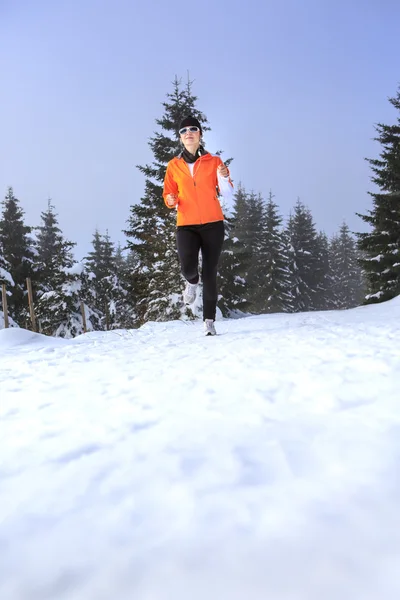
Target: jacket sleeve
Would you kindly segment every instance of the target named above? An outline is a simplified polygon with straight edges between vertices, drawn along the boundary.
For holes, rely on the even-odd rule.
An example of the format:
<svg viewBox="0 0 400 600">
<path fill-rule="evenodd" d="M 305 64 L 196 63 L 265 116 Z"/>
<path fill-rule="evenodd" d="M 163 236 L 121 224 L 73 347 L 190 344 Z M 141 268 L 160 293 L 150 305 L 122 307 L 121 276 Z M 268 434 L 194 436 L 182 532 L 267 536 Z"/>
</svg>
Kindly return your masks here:
<svg viewBox="0 0 400 600">
<path fill-rule="evenodd" d="M 219 190 L 223 197 L 224 201 L 231 201 L 233 197 L 233 186 L 232 182 L 230 178 L 229 167 L 228 170 L 228 177 L 222 177 L 217 173 L 218 184 Z M 221 164 L 223 164 L 221 158 L 218 163 L 217 168 Z"/>
<path fill-rule="evenodd" d="M 167 204 L 166 200 L 167 194 L 178 194 L 178 186 L 173 177 L 171 168 L 169 164 L 167 165 L 166 174 L 164 179 L 163 194 L 163 198 L 165 203 L 168 208 L 173 208 L 179 203 L 176 199 L 175 205 L 172 207 Z"/>
</svg>

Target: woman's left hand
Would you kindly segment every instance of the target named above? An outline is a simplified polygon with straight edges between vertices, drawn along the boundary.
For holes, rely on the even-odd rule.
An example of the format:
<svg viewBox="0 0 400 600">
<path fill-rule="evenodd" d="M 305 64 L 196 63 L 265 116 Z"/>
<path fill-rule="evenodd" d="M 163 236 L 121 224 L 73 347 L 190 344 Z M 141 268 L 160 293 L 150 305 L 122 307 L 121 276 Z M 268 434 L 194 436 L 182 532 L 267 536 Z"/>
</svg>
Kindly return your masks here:
<svg viewBox="0 0 400 600">
<path fill-rule="evenodd" d="M 218 174 L 223 177 L 228 177 L 229 173 L 229 171 L 226 165 L 222 163 L 222 164 L 218 166 Z"/>
</svg>

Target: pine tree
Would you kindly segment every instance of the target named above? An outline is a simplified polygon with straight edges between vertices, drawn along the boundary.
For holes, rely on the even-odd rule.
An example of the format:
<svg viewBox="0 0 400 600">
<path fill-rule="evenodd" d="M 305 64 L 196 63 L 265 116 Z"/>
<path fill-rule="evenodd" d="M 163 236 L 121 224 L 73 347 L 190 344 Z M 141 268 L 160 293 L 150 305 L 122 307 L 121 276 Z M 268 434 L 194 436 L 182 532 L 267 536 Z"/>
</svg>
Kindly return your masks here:
<svg viewBox="0 0 400 600">
<path fill-rule="evenodd" d="M 249 231 L 249 219 L 248 194 L 245 188 L 240 181 L 234 193 L 233 215 L 234 217 L 234 228 L 235 234 L 243 243 L 246 248 L 250 247 L 251 243 L 251 234 Z M 250 260 L 250 256 L 248 256 L 248 260 Z"/>
<path fill-rule="evenodd" d="M 0 222 L 0 247 L 2 251 L 3 259 L 7 263 L 10 274 L 15 284 L 11 290 L 11 294 L 8 298 L 8 305 L 10 313 L 14 320 L 21 325 L 24 324 L 28 314 L 27 303 L 25 296 L 26 282 L 26 278 L 32 276 L 32 265 L 34 256 L 32 249 L 32 241 L 30 237 L 31 227 L 24 225 L 24 213 L 21 207 L 18 199 L 14 196 L 13 189 L 10 187 L 4 201 L 2 202 L 3 210 Z"/>
<path fill-rule="evenodd" d="M 132 275 L 131 284 L 135 294 L 135 308 L 138 325 L 150 320 L 167 320 L 180 318 L 186 314 L 191 314 L 191 310 L 184 307 L 181 295 L 183 285 L 176 248 L 175 234 L 176 214 L 174 210 L 167 209 L 162 198 L 163 184 L 167 163 L 180 152 L 179 125 L 183 118 L 189 114 L 197 118 L 202 125 L 203 131 L 207 131 L 207 119 L 196 107 L 197 97 L 192 94 L 191 82 L 182 90 L 180 80 L 175 78 L 173 92 L 167 94 L 167 101 L 163 102 L 164 115 L 155 122 L 164 131 L 155 133 L 148 143 L 154 155 L 153 164 L 137 167 L 145 176 L 145 192 L 139 203 L 131 206 L 128 227 L 124 232 L 128 239 L 127 247 L 137 255 L 138 263 Z"/>
<path fill-rule="evenodd" d="M 117 261 L 117 273 L 122 287 L 124 291 L 122 304 L 120 313 L 121 315 L 121 326 L 128 329 L 136 328 L 141 324 L 136 313 L 136 308 L 135 274 L 139 271 L 140 262 L 137 253 L 131 250 L 124 255 L 122 255 L 122 250 L 118 251 L 118 248 L 116 257 Z"/>
<path fill-rule="evenodd" d="M 248 195 L 242 183 L 240 181 L 233 195 L 233 206 L 232 215 L 229 221 L 227 229 L 230 242 L 226 246 L 227 252 L 233 252 L 231 262 L 236 265 L 235 270 L 231 277 L 227 277 L 229 288 L 225 291 L 227 310 L 231 306 L 233 310 L 237 310 L 247 312 L 251 311 L 251 298 L 248 283 L 248 277 L 251 264 L 251 235 L 249 235 L 248 220 L 248 206 L 247 201 Z M 223 265 L 228 263 L 229 256 L 223 257 L 221 261 Z M 236 282 L 239 288 L 232 287 Z"/>
<path fill-rule="evenodd" d="M 120 248 L 116 251 L 108 233 L 102 236 L 97 229 L 92 239 L 93 250 L 89 252 L 85 260 L 86 269 L 90 275 L 89 282 L 90 298 L 93 298 L 93 307 L 101 317 L 101 329 L 111 329 L 120 328 L 133 325 L 128 317 L 131 311 L 125 305 L 128 294 L 121 280 L 120 273 L 124 273 L 125 261 Z"/>
<path fill-rule="evenodd" d="M 247 282 L 251 312 L 258 314 L 263 312 L 264 307 L 265 289 L 264 291 L 265 280 L 263 268 L 264 268 L 264 258 L 263 253 L 265 238 L 265 215 L 264 204 L 262 196 L 252 191 L 247 196 L 247 208 L 248 212 L 247 221 L 247 234 L 246 238 L 247 246 L 247 252 L 250 257 L 250 262 L 247 277 Z"/>
<path fill-rule="evenodd" d="M 343 222 L 338 235 L 332 237 L 329 250 L 333 284 L 332 285 L 332 292 L 334 307 L 340 309 L 345 309 L 357 306 L 361 301 L 363 289 L 363 285 L 356 244 L 355 240 L 351 234 L 347 224 Z"/>
<path fill-rule="evenodd" d="M 329 241 L 327 236 L 324 232 L 320 232 L 316 238 L 316 266 L 314 274 L 315 281 L 314 286 L 315 293 L 314 300 L 314 310 L 326 310 L 333 308 L 332 299 L 332 278 L 329 257 Z"/>
<path fill-rule="evenodd" d="M 10 267 L 6 261 L 3 255 L 1 245 L 0 248 L 0 330 L 5 326 L 4 319 L 4 314 L 2 310 L 1 295 L 2 297 L 2 285 L 4 284 L 6 287 L 6 291 L 7 299 L 11 294 L 14 286 L 14 282 L 11 276 L 10 271 Z M 17 325 L 9 317 L 9 323 L 13 325 Z"/>
<path fill-rule="evenodd" d="M 84 261 L 86 270 L 90 275 L 89 279 L 90 295 L 93 299 L 93 306 L 101 316 L 102 322 L 101 329 L 106 329 L 109 324 L 109 315 L 110 303 L 113 297 L 113 277 L 116 269 L 113 258 L 114 250 L 113 245 L 108 235 L 104 236 L 96 229 L 93 235 L 92 243 L 93 249 L 86 257 Z"/>
<path fill-rule="evenodd" d="M 75 243 L 65 240 L 58 224 L 57 214 L 55 212 L 55 208 L 49 199 L 47 211 L 41 213 L 42 224 L 35 228 L 37 233 L 36 235 L 35 248 L 36 253 L 35 260 L 35 280 L 38 291 L 45 292 L 58 288 L 65 280 L 64 268 L 70 268 L 74 261 L 72 253 Z"/>
<path fill-rule="evenodd" d="M 291 287 L 291 292 L 293 299 L 293 308 L 294 312 L 299 312 L 315 310 L 316 306 L 316 291 L 318 279 L 316 276 L 318 259 L 317 234 L 310 210 L 302 203 L 298 200 L 295 206 L 293 215 L 290 216 L 287 228 L 287 233 L 290 245 L 289 250 Z"/>
<path fill-rule="evenodd" d="M 272 193 L 270 191 L 268 199 L 263 208 L 264 215 L 262 220 L 263 226 L 263 234 L 262 243 L 260 251 L 260 272 L 262 280 L 262 298 L 260 308 L 262 313 L 289 312 L 292 310 L 292 301 L 290 289 L 290 281 L 289 258 L 282 232 L 282 218 L 279 214 L 277 204 L 274 202 Z"/>
<path fill-rule="evenodd" d="M 85 277 L 83 268 L 75 263 L 72 252 L 75 243 L 69 241 L 65 239 L 59 226 L 55 208 L 49 199 L 47 211 L 41 213 L 42 224 L 36 228 L 37 232 L 35 247 L 36 254 L 35 263 L 35 276 L 36 314 L 41 332 L 51 336 L 73 337 L 83 332 L 83 326 L 80 303 L 83 298 L 82 288 L 84 285 Z M 93 329 L 98 320 L 96 315 L 92 309 L 86 307 L 89 329 Z"/>
<path fill-rule="evenodd" d="M 76 262 L 69 268 L 63 269 L 66 277 L 58 294 L 51 292 L 43 295 L 43 301 L 47 298 L 51 306 L 52 312 L 56 315 L 57 321 L 57 326 L 52 335 L 67 338 L 72 338 L 84 333 L 84 327 L 81 308 L 82 301 L 86 320 L 87 331 L 92 331 L 101 329 L 100 315 L 91 305 L 87 299 L 91 299 L 88 293 L 88 274 L 83 263 Z"/>
<path fill-rule="evenodd" d="M 357 214 L 373 228 L 369 233 L 358 233 L 358 247 L 366 256 L 361 262 L 364 271 L 368 287 L 368 293 L 365 299 L 366 304 L 386 301 L 400 294 L 400 116 L 397 116 L 397 124 L 393 125 L 378 124 L 375 128 L 379 135 L 374 139 L 384 146 L 379 159 L 367 159 L 374 174 L 371 181 L 379 187 L 379 192 L 369 192 L 373 199 L 373 209 L 366 215 Z M 391 104 L 400 112 L 400 86 L 396 97 L 388 99 Z"/>
<path fill-rule="evenodd" d="M 248 311 L 254 313 L 259 312 L 260 298 L 260 249 L 262 244 L 263 232 L 263 205 L 261 196 L 254 193 L 255 192 L 248 193 L 240 182 L 234 194 L 233 217 L 233 228 L 232 232 L 233 238 L 236 242 L 236 256 L 241 265 L 240 277 L 245 284 L 245 292 L 243 300 Z"/>
<path fill-rule="evenodd" d="M 120 243 L 119 242 L 115 250 L 114 257 L 115 266 L 118 274 L 119 274 L 123 271 L 126 266 L 127 258 L 124 254 L 123 249 Z"/>
<path fill-rule="evenodd" d="M 118 245 L 114 254 L 115 276 L 115 283 L 113 293 L 113 299 L 110 307 L 111 327 L 114 329 L 130 329 L 135 327 L 136 317 L 134 309 L 134 300 L 130 288 L 130 272 L 133 267 L 130 266 L 133 258 L 132 253 L 124 255 L 121 246 Z"/>
<path fill-rule="evenodd" d="M 330 302 L 331 309 L 340 309 L 345 308 L 341 293 L 341 268 L 340 266 L 341 262 L 340 258 L 341 254 L 341 247 L 339 235 L 334 234 L 329 241 L 329 261 L 331 277 Z"/>
<path fill-rule="evenodd" d="M 234 225 L 234 217 L 229 215 L 227 210 L 223 208 L 225 216 L 225 238 L 218 271 L 219 293 L 218 304 L 223 316 L 233 318 L 240 316 L 246 313 L 249 304 L 246 298 L 246 289 L 245 268 L 241 261 L 243 246 L 235 234 Z"/>
<path fill-rule="evenodd" d="M 0 285 L 5 284 L 9 291 L 13 288 L 15 284 L 10 272 L 11 268 L 9 264 L 6 260 L 3 254 L 2 248 L 0 245 Z"/>
</svg>

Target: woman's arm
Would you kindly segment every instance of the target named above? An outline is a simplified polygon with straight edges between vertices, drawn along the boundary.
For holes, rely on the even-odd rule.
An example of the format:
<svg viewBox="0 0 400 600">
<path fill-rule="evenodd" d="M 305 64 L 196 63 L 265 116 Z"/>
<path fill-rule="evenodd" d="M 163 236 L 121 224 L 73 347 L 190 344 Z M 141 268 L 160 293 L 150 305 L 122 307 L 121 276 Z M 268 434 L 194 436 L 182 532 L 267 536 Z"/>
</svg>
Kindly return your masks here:
<svg viewBox="0 0 400 600">
<path fill-rule="evenodd" d="M 230 201 L 233 197 L 233 185 L 230 176 L 228 167 L 220 159 L 220 163 L 217 168 L 217 174 L 218 184 L 219 190 L 223 197 L 225 201 Z"/>
<path fill-rule="evenodd" d="M 178 188 L 177 184 L 173 178 L 171 171 L 167 165 L 166 174 L 164 180 L 163 195 L 164 201 L 167 207 L 171 208 L 175 207 L 178 203 L 178 197 L 177 199 L 178 192 Z"/>
</svg>

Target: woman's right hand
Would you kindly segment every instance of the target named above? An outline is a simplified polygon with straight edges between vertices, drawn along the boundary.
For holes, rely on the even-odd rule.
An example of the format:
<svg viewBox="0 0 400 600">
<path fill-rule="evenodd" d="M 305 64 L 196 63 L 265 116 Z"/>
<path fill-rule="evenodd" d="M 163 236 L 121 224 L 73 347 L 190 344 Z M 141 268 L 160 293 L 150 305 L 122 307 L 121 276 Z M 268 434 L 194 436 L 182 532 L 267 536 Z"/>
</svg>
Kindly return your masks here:
<svg viewBox="0 0 400 600">
<path fill-rule="evenodd" d="M 177 201 L 177 196 L 174 194 L 168 194 L 166 197 L 166 201 L 168 206 L 172 208 L 173 207 L 176 205 Z"/>
</svg>

